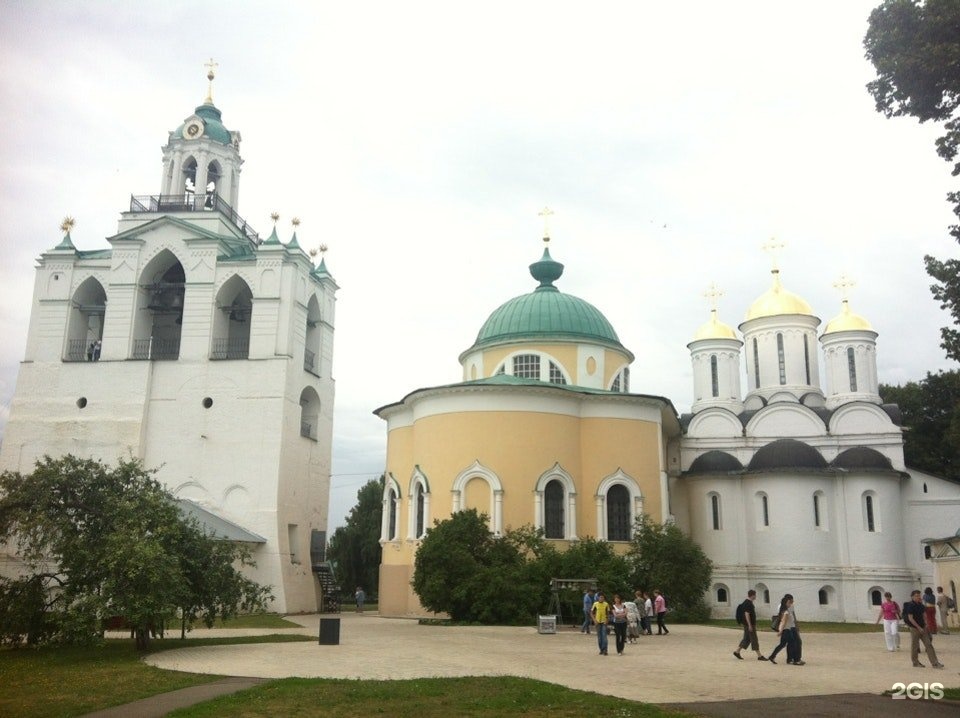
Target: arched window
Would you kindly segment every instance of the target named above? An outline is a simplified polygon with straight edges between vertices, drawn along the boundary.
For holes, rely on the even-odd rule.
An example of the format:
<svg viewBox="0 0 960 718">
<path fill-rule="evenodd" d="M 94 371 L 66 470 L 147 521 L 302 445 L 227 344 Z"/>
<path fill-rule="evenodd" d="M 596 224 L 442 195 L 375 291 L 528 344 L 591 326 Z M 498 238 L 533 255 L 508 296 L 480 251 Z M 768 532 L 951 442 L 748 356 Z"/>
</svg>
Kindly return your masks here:
<svg viewBox="0 0 960 718">
<path fill-rule="evenodd" d="M 723 584 L 716 584 L 714 587 L 714 593 L 717 604 L 724 605 L 729 605 L 729 590 L 727 586 Z"/>
<path fill-rule="evenodd" d="M 425 535 L 429 520 L 430 497 L 429 482 L 418 466 L 414 470 L 410 483 L 408 493 L 410 500 L 408 523 L 408 539 L 413 540 L 421 539 Z"/>
<path fill-rule="evenodd" d="M 397 523 L 398 505 L 399 499 L 397 493 L 391 489 L 389 495 L 388 509 L 389 513 L 388 540 L 396 540 L 397 536 Z"/>
<path fill-rule="evenodd" d="M 830 605 L 832 597 L 833 592 L 833 588 L 830 586 L 824 586 L 819 589 L 818 594 L 818 599 L 819 605 L 824 606 Z"/>
<path fill-rule="evenodd" d="M 564 505 L 565 501 L 565 493 L 564 486 L 559 480 L 553 479 L 547 483 L 544 493 L 544 531 L 545 538 L 554 539 L 565 539 Z"/>
<path fill-rule="evenodd" d="M 756 338 L 754 338 L 752 343 L 754 371 L 754 388 L 756 389 L 760 387 L 760 368 L 758 346 L 758 342 Z"/>
<path fill-rule="evenodd" d="M 719 394 L 718 360 L 716 355 L 711 355 L 710 359 L 711 381 L 712 397 L 718 397 Z"/>
<path fill-rule="evenodd" d="M 399 505 L 401 497 L 400 488 L 398 483 L 391 473 L 386 478 L 384 487 L 381 532 L 381 542 L 397 541 L 399 537 Z"/>
<path fill-rule="evenodd" d="M 712 492 L 708 494 L 710 518 L 710 523 L 712 530 L 720 531 L 722 527 L 721 500 L 719 494 Z"/>
<path fill-rule="evenodd" d="M 148 262 L 141 275 L 137 298 L 137 310 L 134 316 L 133 337 L 130 358 L 143 360 L 178 360 L 183 319 L 185 291 L 185 274 L 183 266 L 174 254 L 168 250 L 164 250 Z"/>
<path fill-rule="evenodd" d="M 757 519 L 758 527 L 764 528 L 769 527 L 770 523 L 769 514 L 769 502 L 767 494 L 764 492 L 758 492 L 756 496 L 757 498 Z"/>
<path fill-rule="evenodd" d="M 228 359 L 245 359 L 249 357 L 250 324 L 252 309 L 252 293 L 248 284 L 237 274 L 224 283 L 217 295 L 212 330 L 211 359 L 223 360 Z"/>
<path fill-rule="evenodd" d="M 850 392 L 857 392 L 857 377 L 854 347 L 847 347 L 847 357 L 849 380 Z"/>
<path fill-rule="evenodd" d="M 209 163 L 207 170 L 207 183 L 205 189 L 206 193 L 204 207 L 206 209 L 213 209 L 215 205 L 215 199 L 217 196 L 222 172 L 219 163 L 213 161 Z"/>
<path fill-rule="evenodd" d="M 864 528 L 868 532 L 879 532 L 879 519 L 877 502 L 875 493 L 871 490 L 863 493 L 863 501 L 862 499 Z"/>
<path fill-rule="evenodd" d="M 803 337 L 804 349 L 804 356 L 805 368 L 806 384 L 811 386 L 811 374 L 810 361 L 809 342 L 809 338 L 805 333 Z"/>
<path fill-rule="evenodd" d="M 303 389 L 300 396 L 301 417 L 300 418 L 300 436 L 316 441 L 318 437 L 318 426 L 321 407 L 319 396 L 314 388 L 308 386 Z"/>
<path fill-rule="evenodd" d="M 195 197 L 196 189 L 197 162 L 193 157 L 189 157 L 182 165 L 182 170 L 184 197 L 185 202 L 188 203 L 189 207 L 193 209 L 193 201 Z"/>
<path fill-rule="evenodd" d="M 570 383 L 570 379 L 560 364 L 550 359 L 549 355 L 541 353 L 523 353 L 509 356 L 496 368 L 493 375 L 511 375 L 519 378 L 532 379 L 559 385 L 566 385 Z"/>
<path fill-rule="evenodd" d="M 776 336 L 778 356 L 779 374 L 779 381 L 780 385 L 786 385 L 785 360 L 784 342 L 782 333 L 778 333 Z"/>
<path fill-rule="evenodd" d="M 755 589 L 762 603 L 766 604 L 770 604 L 770 593 L 768 589 L 765 584 L 760 583 L 756 585 Z"/>
<path fill-rule="evenodd" d="M 607 492 L 606 498 L 607 516 L 607 539 L 611 541 L 629 541 L 631 537 L 631 526 L 630 493 L 623 484 L 614 484 Z"/>
<path fill-rule="evenodd" d="M 871 605 L 878 607 L 882 604 L 882 590 L 878 588 L 875 588 L 870 591 L 870 597 Z"/>
<path fill-rule="evenodd" d="M 567 384 L 566 378 L 558 365 L 552 361 L 549 361 L 549 382 L 554 384 L 565 385 Z"/>
<path fill-rule="evenodd" d="M 521 354 L 513 357 L 513 375 L 521 378 L 540 379 L 540 356 L 536 354 Z"/>
<path fill-rule="evenodd" d="M 497 474 L 482 464 L 478 460 L 458 474 L 453 483 L 453 512 L 473 508 L 489 517 L 491 532 L 497 535 L 503 534 L 503 486 Z"/>
<path fill-rule="evenodd" d="M 100 356 L 100 345 L 103 335 L 103 327 L 106 305 L 106 293 L 101 283 L 93 277 L 88 277 L 78 287 L 72 297 L 68 324 L 65 361 L 91 361 L 98 360 Z"/>
<path fill-rule="evenodd" d="M 320 376 L 321 342 L 321 323 L 322 317 L 318 298 L 314 294 L 310 299 L 307 306 L 304 358 L 304 370 L 316 376 Z"/>
<path fill-rule="evenodd" d="M 629 367 L 625 366 L 615 374 L 610 386 L 610 391 L 615 392 L 629 393 Z"/>
</svg>

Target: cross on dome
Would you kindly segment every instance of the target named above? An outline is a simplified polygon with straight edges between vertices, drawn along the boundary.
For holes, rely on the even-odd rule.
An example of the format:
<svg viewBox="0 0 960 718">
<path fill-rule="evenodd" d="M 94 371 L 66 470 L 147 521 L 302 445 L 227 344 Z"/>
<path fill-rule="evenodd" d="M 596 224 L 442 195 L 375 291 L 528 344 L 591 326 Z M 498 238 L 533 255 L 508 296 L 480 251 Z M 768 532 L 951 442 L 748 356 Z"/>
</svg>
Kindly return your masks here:
<svg viewBox="0 0 960 718">
<path fill-rule="evenodd" d="M 844 274 L 839 277 L 833 284 L 833 287 L 840 290 L 842 302 L 846 303 L 849 299 L 849 290 L 856 286 L 856 281 Z"/>
<path fill-rule="evenodd" d="M 712 281 L 707 290 L 703 294 L 704 298 L 706 298 L 710 304 L 711 310 L 713 312 L 717 312 L 718 306 L 718 301 L 720 297 L 724 296 L 724 292 L 716 286 L 716 284 Z"/>
<path fill-rule="evenodd" d="M 772 272 L 779 272 L 778 261 L 780 254 L 785 248 L 785 243 L 772 237 L 767 242 L 763 244 L 761 248 L 771 257 L 772 265 Z"/>
<path fill-rule="evenodd" d="M 538 214 L 538 216 L 542 217 L 544 222 L 543 239 L 544 243 L 548 243 L 550 239 L 549 224 L 549 218 L 555 213 L 548 207 L 544 207 Z"/>
<path fill-rule="evenodd" d="M 212 84 L 215 77 L 215 71 L 218 65 L 211 57 L 204 65 L 207 69 L 208 89 L 207 96 L 205 100 L 205 104 L 213 105 L 212 90 Z"/>
</svg>

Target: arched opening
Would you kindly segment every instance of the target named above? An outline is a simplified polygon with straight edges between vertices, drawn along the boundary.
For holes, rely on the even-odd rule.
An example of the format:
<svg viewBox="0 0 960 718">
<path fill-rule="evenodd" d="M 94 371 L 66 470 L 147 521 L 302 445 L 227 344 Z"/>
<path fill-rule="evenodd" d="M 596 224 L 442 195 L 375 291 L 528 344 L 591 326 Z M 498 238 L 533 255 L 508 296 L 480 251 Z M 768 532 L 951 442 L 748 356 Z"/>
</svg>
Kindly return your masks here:
<svg viewBox="0 0 960 718">
<path fill-rule="evenodd" d="M 100 282 L 92 276 L 84 280 L 73 294 L 68 322 L 67 341 L 65 361 L 94 361 L 99 359 L 100 353 L 106 304 L 106 293 Z"/>
<path fill-rule="evenodd" d="M 764 492 L 757 492 L 756 496 L 757 512 L 757 525 L 758 529 L 766 528 L 770 526 L 769 509 L 769 500 L 768 495 Z"/>
<path fill-rule="evenodd" d="M 609 488 L 606 497 L 607 519 L 607 539 L 611 541 L 629 541 L 631 537 L 631 526 L 630 493 L 624 484 L 615 484 Z"/>
<path fill-rule="evenodd" d="M 181 174 L 182 172 L 182 186 L 184 194 L 184 202 L 192 208 L 196 193 L 197 163 L 195 158 L 189 157 L 182 165 Z"/>
<path fill-rule="evenodd" d="M 723 584 L 716 584 L 714 588 L 716 603 L 720 605 L 729 605 L 729 590 L 727 586 Z"/>
<path fill-rule="evenodd" d="M 409 485 L 408 496 L 410 497 L 408 521 L 408 539 L 415 540 L 421 539 L 425 534 L 428 525 L 430 508 L 430 492 L 427 478 L 417 465 L 414 471 Z"/>
<path fill-rule="evenodd" d="M 163 250 L 149 262 L 141 276 L 138 294 L 131 355 L 131 359 L 174 360 L 179 357 L 185 290 L 185 274 L 182 264 L 170 250 Z"/>
<path fill-rule="evenodd" d="M 418 485 L 415 494 L 414 505 L 415 503 L 415 538 L 422 538 L 425 530 L 425 512 L 424 495 L 422 490 L 422 486 Z"/>
<path fill-rule="evenodd" d="M 544 532 L 545 538 L 554 539 L 565 539 L 565 527 L 564 514 L 565 492 L 563 484 L 556 478 L 547 483 L 544 493 Z"/>
<path fill-rule="evenodd" d="M 307 309 L 304 358 L 304 370 L 316 376 L 320 376 L 321 326 L 321 315 L 319 303 L 315 295 L 310 298 Z"/>
<path fill-rule="evenodd" d="M 211 161 L 208 166 L 207 171 L 207 183 L 205 189 L 204 209 L 213 209 L 216 204 L 216 198 L 218 195 L 218 190 L 222 173 L 219 163 L 215 161 Z"/>
<path fill-rule="evenodd" d="M 301 417 L 300 420 L 300 436 L 316 441 L 318 436 L 318 427 L 321 405 L 319 397 L 315 389 L 311 387 L 305 387 L 300 396 Z"/>
<path fill-rule="evenodd" d="M 834 591 L 833 587 L 827 585 L 820 588 L 818 592 L 818 601 L 820 606 L 827 606 L 831 604 Z"/>
<path fill-rule="evenodd" d="M 814 492 L 813 497 L 813 519 L 815 529 L 824 530 L 828 529 L 827 520 L 827 513 L 824 492 L 819 490 Z"/>
<path fill-rule="evenodd" d="M 869 591 L 869 596 L 871 605 L 875 607 L 881 606 L 883 597 L 883 593 L 881 588 L 875 587 Z"/>
<path fill-rule="evenodd" d="M 768 588 L 765 584 L 760 583 L 756 585 L 755 589 L 762 603 L 766 604 L 770 604 L 770 592 Z"/>
<path fill-rule="evenodd" d="M 248 284 L 239 275 L 235 275 L 224 283 L 217 295 L 213 319 L 212 334 L 211 359 L 223 360 L 230 359 L 247 359 L 249 355 L 250 323 L 252 308 L 252 293 Z"/>
<path fill-rule="evenodd" d="M 401 496 L 400 487 L 393 475 L 389 474 L 386 478 L 382 500 L 383 500 L 381 531 L 380 540 L 383 542 L 399 540 L 399 507 Z"/>
<path fill-rule="evenodd" d="M 399 498 L 397 493 L 392 488 L 389 490 L 388 503 L 388 540 L 396 540 L 398 528 L 398 508 Z"/>
</svg>

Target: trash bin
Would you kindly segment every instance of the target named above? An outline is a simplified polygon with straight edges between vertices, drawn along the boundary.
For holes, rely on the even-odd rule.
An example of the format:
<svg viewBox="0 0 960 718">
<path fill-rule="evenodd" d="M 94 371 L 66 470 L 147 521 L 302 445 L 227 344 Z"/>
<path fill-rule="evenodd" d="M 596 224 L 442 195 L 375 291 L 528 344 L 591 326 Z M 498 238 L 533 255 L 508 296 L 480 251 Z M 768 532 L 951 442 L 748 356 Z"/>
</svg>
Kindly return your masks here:
<svg viewBox="0 0 960 718">
<path fill-rule="evenodd" d="M 543 634 L 556 634 L 557 630 L 557 619 L 556 615 L 540 615 L 538 621 L 538 633 Z"/>
<path fill-rule="evenodd" d="M 320 618 L 319 641 L 319 645 L 339 645 L 340 627 L 340 618 Z"/>
</svg>

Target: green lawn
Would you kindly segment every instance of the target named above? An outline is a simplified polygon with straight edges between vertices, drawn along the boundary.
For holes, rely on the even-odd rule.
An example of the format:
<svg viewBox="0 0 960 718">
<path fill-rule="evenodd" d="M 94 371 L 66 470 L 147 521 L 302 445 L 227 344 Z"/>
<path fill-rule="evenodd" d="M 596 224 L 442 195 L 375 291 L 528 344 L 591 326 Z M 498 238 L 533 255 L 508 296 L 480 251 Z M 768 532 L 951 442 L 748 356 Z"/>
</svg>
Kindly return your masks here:
<svg viewBox="0 0 960 718">
<path fill-rule="evenodd" d="M 65 718 L 129 702 L 160 693 L 216 680 L 219 676 L 164 671 L 142 663 L 131 640 L 109 640 L 105 646 L 89 648 L 71 647 L 48 647 L 37 649 L 0 649 L 0 716 L 17 716 L 21 718 Z M 152 641 L 151 652 L 174 648 L 245 643 L 265 643 L 316 640 L 311 637 L 292 635 L 273 635 L 252 637 L 196 639 L 167 638 Z"/>
<path fill-rule="evenodd" d="M 394 718 L 439 718 L 485 716 L 531 716 L 535 718 L 580 718 L 597 715 L 618 718 L 684 716 L 688 714 L 665 710 L 656 706 L 572 689 L 532 679 L 509 677 L 483 677 L 479 678 L 438 678 L 392 681 L 367 681 L 293 678 L 274 681 L 244 691 L 171 713 L 168 718 L 273 718 L 277 716 L 313 716 L 322 714 L 344 718 L 368 718 L 379 715 Z"/>
<path fill-rule="evenodd" d="M 224 621 L 219 618 L 215 623 L 213 628 L 243 629 L 250 628 L 264 628 L 268 629 L 279 628 L 304 628 L 298 624 L 292 622 L 277 614 L 265 613 L 242 615 Z M 202 628 L 206 626 L 201 624 L 195 628 Z"/>
</svg>

